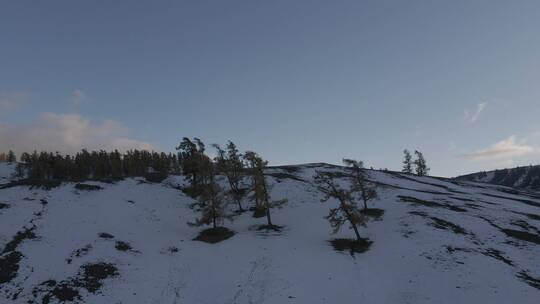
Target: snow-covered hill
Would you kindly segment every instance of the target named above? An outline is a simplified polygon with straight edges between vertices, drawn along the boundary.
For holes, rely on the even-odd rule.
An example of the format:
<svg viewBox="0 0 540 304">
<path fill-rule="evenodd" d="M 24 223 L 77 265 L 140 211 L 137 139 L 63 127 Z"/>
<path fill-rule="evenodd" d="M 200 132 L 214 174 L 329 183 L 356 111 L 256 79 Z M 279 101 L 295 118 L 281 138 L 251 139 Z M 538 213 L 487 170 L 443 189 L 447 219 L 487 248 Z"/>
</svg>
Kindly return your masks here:
<svg viewBox="0 0 540 304">
<path fill-rule="evenodd" d="M 248 212 L 237 216 L 234 221 L 224 223 L 237 233 L 231 238 L 215 245 L 191 240 L 204 228 L 187 226 L 197 215 L 187 206 L 194 201 L 176 188 L 182 177 L 170 177 L 162 183 L 148 183 L 141 179 L 128 179 L 112 184 L 89 182 L 102 190 L 77 190 L 72 182 L 48 190 L 21 186 L 0 188 L 0 303 L 55 303 L 60 300 L 85 303 L 385 303 L 538 303 L 540 298 L 540 196 L 504 187 L 368 170 L 369 179 L 379 184 L 379 198 L 371 206 L 385 210 L 383 216 L 370 222 L 359 231 L 374 242 L 362 255 L 335 251 L 328 241 L 337 237 L 353 237 L 353 232 L 346 227 L 335 236 L 324 217 L 335 202 L 320 203 L 321 196 L 312 183 L 315 170 L 342 171 L 340 167 L 316 164 L 271 169 L 267 171 L 273 199 L 287 198 L 289 204 L 273 213 L 273 222 L 286 227 L 280 232 L 267 232 L 254 229 L 265 220 L 255 218 Z"/>
<path fill-rule="evenodd" d="M 522 167 L 518 167 L 510 169 L 503 169 L 485 172 L 474 173 L 457 177 L 458 180 L 482 182 L 487 183 L 531 190 L 536 191 L 540 191 L 540 166 L 526 166 Z"/>
</svg>

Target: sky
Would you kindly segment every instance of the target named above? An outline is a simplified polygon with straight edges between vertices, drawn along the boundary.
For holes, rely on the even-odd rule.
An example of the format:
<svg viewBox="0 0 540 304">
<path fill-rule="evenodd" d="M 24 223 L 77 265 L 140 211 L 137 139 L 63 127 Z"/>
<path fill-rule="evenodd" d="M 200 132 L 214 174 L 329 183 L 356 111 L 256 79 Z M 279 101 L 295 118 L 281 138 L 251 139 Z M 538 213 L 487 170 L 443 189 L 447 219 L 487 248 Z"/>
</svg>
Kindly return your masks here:
<svg viewBox="0 0 540 304">
<path fill-rule="evenodd" d="M 72 153 L 80 149 L 154 149 L 160 151 L 174 151 L 182 137 L 198 137 L 208 144 L 232 140 L 243 150 L 255 150 L 273 165 L 315 162 L 340 163 L 343 157 L 363 160 L 367 167 L 401 170 L 402 149 L 422 150 L 433 175 L 451 176 L 478 171 L 540 163 L 540 1 L 342 1 L 294 0 L 258 1 L 29 1 L 0 1 L 0 150 L 31 151 L 35 149 Z"/>
</svg>

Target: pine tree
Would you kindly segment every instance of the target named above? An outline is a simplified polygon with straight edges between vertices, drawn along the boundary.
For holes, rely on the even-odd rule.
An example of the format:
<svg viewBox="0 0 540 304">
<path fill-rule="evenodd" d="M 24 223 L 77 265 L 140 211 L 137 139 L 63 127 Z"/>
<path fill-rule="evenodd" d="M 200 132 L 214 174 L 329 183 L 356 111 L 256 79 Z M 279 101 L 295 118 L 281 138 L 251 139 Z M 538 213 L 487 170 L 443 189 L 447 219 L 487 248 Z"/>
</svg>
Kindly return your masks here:
<svg viewBox="0 0 540 304">
<path fill-rule="evenodd" d="M 409 150 L 405 149 L 403 152 L 404 154 L 403 167 L 402 172 L 410 174 L 413 173 L 412 164 L 412 156 Z"/>
<path fill-rule="evenodd" d="M 219 145 L 215 144 L 212 146 L 217 150 L 218 154 L 215 159 L 218 167 L 218 170 L 226 176 L 230 189 L 230 193 L 233 199 L 238 204 L 238 212 L 243 212 L 244 210 L 241 203 L 242 198 L 244 194 L 244 189 L 242 189 L 240 184 L 244 174 L 244 164 L 242 160 L 242 154 L 240 154 L 235 144 L 230 140 L 227 146 L 227 151 L 223 150 Z"/>
<path fill-rule="evenodd" d="M 414 162 L 414 163 L 416 170 L 416 174 L 419 176 L 424 176 L 428 174 L 430 169 L 431 168 L 428 168 L 425 160 L 422 153 L 416 150 L 415 151 L 416 158 Z"/>
<path fill-rule="evenodd" d="M 349 159 L 343 159 L 343 163 L 348 166 L 350 171 L 352 171 L 352 175 L 351 184 L 352 185 L 351 189 L 354 193 L 358 193 L 363 202 L 364 207 L 364 211 L 368 211 L 367 202 L 377 198 L 376 185 L 368 181 L 365 176 L 365 172 L 363 170 L 363 162 Z"/>
<path fill-rule="evenodd" d="M 11 150 L 9 150 L 7 157 L 7 162 L 13 163 L 17 161 L 15 153 Z"/>
<path fill-rule="evenodd" d="M 277 229 L 279 228 L 272 223 L 271 213 L 271 209 L 274 208 L 280 207 L 286 203 L 286 199 L 275 201 L 271 201 L 269 190 L 264 174 L 264 169 L 267 165 L 267 161 L 265 161 L 254 152 L 250 151 L 244 152 L 244 158 L 248 164 L 249 174 L 251 180 L 250 191 L 253 192 L 251 199 L 255 201 L 255 207 L 265 212 L 267 220 L 267 224 L 266 228 L 271 229 Z"/>
<path fill-rule="evenodd" d="M 184 137 L 182 141 L 176 149 L 180 151 L 179 155 L 183 174 L 190 180 L 191 186 L 191 195 L 196 196 L 200 190 L 199 187 L 203 182 L 202 170 L 204 165 L 209 157 L 204 154 L 205 150 L 205 144 L 199 139 L 195 137 L 193 142 L 188 138 Z"/>
<path fill-rule="evenodd" d="M 334 179 L 336 177 L 334 173 L 330 172 L 323 172 L 317 171 L 314 180 L 318 190 L 324 194 L 324 196 L 321 200 L 321 202 L 326 202 L 331 198 L 338 200 L 338 207 L 330 209 L 328 214 L 325 218 L 329 221 L 334 233 L 337 233 L 345 223 L 349 223 L 353 229 L 356 236 L 357 242 L 362 240 L 358 230 L 358 225 L 365 225 L 366 220 L 365 216 L 358 207 L 358 205 L 353 196 L 354 188 L 353 184 L 350 189 L 342 189 Z"/>
<path fill-rule="evenodd" d="M 207 225 L 212 224 L 212 228 L 217 228 L 222 222 L 225 217 L 225 205 L 223 200 L 221 187 L 217 184 L 216 179 L 217 171 L 215 166 L 208 158 L 204 163 L 200 164 L 200 172 L 202 179 L 204 182 L 200 187 L 200 193 L 195 204 L 191 207 L 196 207 L 201 211 L 201 216 L 194 222 L 188 224 L 196 226 Z"/>
</svg>

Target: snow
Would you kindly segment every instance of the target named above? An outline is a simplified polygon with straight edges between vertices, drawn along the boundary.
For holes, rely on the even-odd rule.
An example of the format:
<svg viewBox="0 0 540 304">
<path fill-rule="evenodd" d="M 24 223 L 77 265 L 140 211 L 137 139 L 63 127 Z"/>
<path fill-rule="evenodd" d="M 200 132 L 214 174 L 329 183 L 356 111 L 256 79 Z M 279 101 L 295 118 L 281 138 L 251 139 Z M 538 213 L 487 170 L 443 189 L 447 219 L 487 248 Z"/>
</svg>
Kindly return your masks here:
<svg viewBox="0 0 540 304">
<path fill-rule="evenodd" d="M 16 163 L 0 162 L 0 185 L 4 184 L 9 182 L 11 177 L 15 172 Z"/>
<path fill-rule="evenodd" d="M 14 303 L 41 302 L 43 294 L 32 295 L 33 288 L 47 280 L 61 281 L 77 275 L 81 265 L 100 261 L 115 264 L 120 276 L 106 279 L 102 288 L 95 294 L 81 290 L 82 302 L 89 303 L 465 303 L 538 303 L 540 291 L 515 276 L 524 270 L 533 278 L 540 278 L 540 247 L 535 243 L 510 238 L 496 227 L 527 231 L 512 224 L 519 220 L 526 222 L 530 233 L 539 234 L 540 221 L 530 219 L 526 214 L 540 215 L 540 207 L 524 203 L 518 199 L 540 204 L 540 199 L 520 194 L 509 194 L 500 187 L 368 170 L 370 179 L 380 184 L 378 200 L 368 203 L 372 207 L 384 209 L 385 213 L 380 221 L 372 220 L 359 232 L 374 242 L 366 253 L 352 255 L 334 251 L 327 241 L 333 238 L 354 236 L 346 226 L 335 236 L 324 217 L 335 201 L 320 203 L 321 196 L 312 184 L 315 170 L 334 171 L 342 169 L 325 166 L 306 165 L 293 172 L 275 168 L 268 171 L 292 174 L 299 178 L 269 177 L 273 199 L 287 198 L 290 202 L 281 209 L 273 210 L 273 222 L 286 228 L 280 233 L 268 233 L 255 230 L 256 225 L 265 223 L 265 219 L 255 219 L 247 212 L 224 224 L 238 234 L 220 243 L 209 244 L 191 240 L 204 228 L 186 225 L 198 215 L 188 207 L 193 201 L 176 188 L 185 182 L 182 176 L 172 176 L 160 184 L 150 184 L 139 178 L 129 179 L 112 184 L 92 182 L 104 188 L 97 191 L 78 191 L 71 182 L 49 191 L 22 187 L 0 189 L 0 201 L 10 206 L 0 210 L 0 249 L 4 247 L 18 231 L 35 226 L 36 239 L 24 240 L 17 249 L 24 255 L 16 277 L 8 283 L 0 284 L 0 303 Z M 408 203 L 400 200 L 400 195 L 462 208 L 465 212 Z M 430 217 L 435 217 L 458 225 L 471 234 L 460 234 L 433 227 Z M 494 248 L 512 262 L 513 266 L 481 253 Z M 133 247 L 132 252 L 115 250 L 115 241 L 127 242 Z M 78 257 L 73 252 L 88 245 L 92 248 Z M 113 239 L 101 239 L 98 234 L 104 232 L 114 235 Z M 470 250 L 449 252 L 447 246 L 463 248 Z M 410 211 L 425 212 L 428 217 L 411 214 Z M 171 252 L 172 247 L 178 248 L 178 252 Z"/>
</svg>

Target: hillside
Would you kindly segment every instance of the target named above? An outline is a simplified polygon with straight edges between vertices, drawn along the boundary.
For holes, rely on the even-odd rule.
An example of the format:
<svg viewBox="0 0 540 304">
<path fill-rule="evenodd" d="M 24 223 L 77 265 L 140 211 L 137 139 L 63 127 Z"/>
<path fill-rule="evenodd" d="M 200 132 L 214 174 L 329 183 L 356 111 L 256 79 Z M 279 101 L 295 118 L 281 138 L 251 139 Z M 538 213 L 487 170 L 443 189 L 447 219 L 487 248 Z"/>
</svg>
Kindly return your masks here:
<svg viewBox="0 0 540 304">
<path fill-rule="evenodd" d="M 530 166 L 518 167 L 510 169 L 502 169 L 485 172 L 479 172 L 457 177 L 456 179 L 461 180 L 479 182 L 488 183 L 530 190 L 539 191 L 540 189 L 540 165 L 535 166 Z"/>
<path fill-rule="evenodd" d="M 255 229 L 265 219 L 253 218 L 250 211 L 224 223 L 237 233 L 233 237 L 217 244 L 209 244 L 192 240 L 204 228 L 187 225 L 197 214 L 188 206 L 194 201 L 177 189 L 183 182 L 182 176 L 172 176 L 161 183 L 150 183 L 141 178 L 130 178 L 114 183 L 86 182 L 97 187 L 78 187 L 73 183 L 64 183 L 49 190 L 4 184 L 0 189 L 0 303 L 56 303 L 60 301 L 83 303 L 412 303 L 538 303 L 540 295 L 540 195 L 501 186 L 367 170 L 368 178 L 379 185 L 379 198 L 369 206 L 385 210 L 382 216 L 373 218 L 359 232 L 373 242 L 367 252 L 352 254 L 334 249 L 328 241 L 332 239 L 354 237 L 347 226 L 335 235 L 324 217 L 336 202 L 320 203 L 321 195 L 312 183 L 315 170 L 341 172 L 344 168 L 322 164 L 268 168 L 266 172 L 273 199 L 287 198 L 289 203 L 273 213 L 274 223 L 285 227 L 280 233 Z"/>
</svg>

